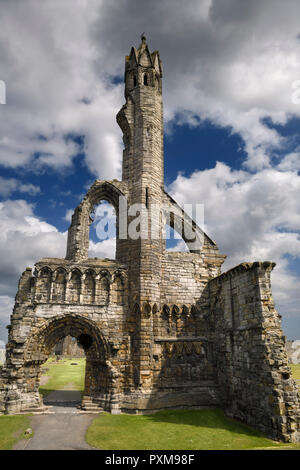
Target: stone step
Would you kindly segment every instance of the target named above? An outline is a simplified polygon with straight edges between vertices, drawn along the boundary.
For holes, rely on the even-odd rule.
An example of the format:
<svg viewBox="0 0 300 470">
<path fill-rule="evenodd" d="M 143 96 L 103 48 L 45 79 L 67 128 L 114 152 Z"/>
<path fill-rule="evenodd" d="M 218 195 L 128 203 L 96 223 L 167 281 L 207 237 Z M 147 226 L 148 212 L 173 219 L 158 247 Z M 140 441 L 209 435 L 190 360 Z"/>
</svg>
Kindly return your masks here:
<svg viewBox="0 0 300 470">
<path fill-rule="evenodd" d="M 103 412 L 103 408 L 98 405 L 98 404 L 91 402 L 85 402 L 81 407 L 81 411 L 92 411 Z"/>
<path fill-rule="evenodd" d="M 101 406 L 97 403 L 94 402 L 90 399 L 83 399 L 81 403 L 81 407 L 100 407 L 101 409 Z"/>
<path fill-rule="evenodd" d="M 98 406 L 99 405 L 95 404 L 91 403 L 92 404 L 86 404 L 81 406 L 81 409 L 98 409 L 103 411 L 103 408 Z"/>
<path fill-rule="evenodd" d="M 103 413 L 103 409 L 99 408 L 100 409 L 92 408 L 85 408 L 77 411 L 79 412 L 77 413 L 84 414 L 96 414 Z"/>
<path fill-rule="evenodd" d="M 19 414 L 48 414 L 52 413 L 50 412 L 48 407 L 41 407 L 37 408 L 28 408 L 18 413 Z"/>
</svg>

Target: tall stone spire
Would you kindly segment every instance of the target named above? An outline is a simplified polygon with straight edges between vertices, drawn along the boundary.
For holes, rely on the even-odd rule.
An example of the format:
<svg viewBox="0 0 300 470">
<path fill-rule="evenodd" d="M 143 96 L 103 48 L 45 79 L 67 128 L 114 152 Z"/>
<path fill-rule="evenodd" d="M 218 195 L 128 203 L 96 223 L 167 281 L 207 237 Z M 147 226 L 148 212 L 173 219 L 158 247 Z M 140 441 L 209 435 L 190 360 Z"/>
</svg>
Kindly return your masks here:
<svg viewBox="0 0 300 470">
<path fill-rule="evenodd" d="M 142 41 L 138 49 L 132 47 L 130 53 L 125 59 L 125 75 L 124 73 L 126 103 L 117 115 L 117 121 L 123 132 L 123 139 L 125 147 L 123 155 L 123 174 L 122 179 L 131 182 L 141 178 L 141 172 L 155 173 L 155 180 L 159 180 L 162 189 L 163 187 L 163 114 L 162 91 L 162 65 L 158 51 L 150 52 L 146 40 L 145 32 L 141 36 Z"/>
<path fill-rule="evenodd" d="M 149 239 L 128 240 L 126 253 L 130 253 L 128 262 L 132 264 L 134 274 L 131 285 L 133 294 L 138 302 L 151 300 L 156 301 L 159 296 L 159 290 L 161 263 L 161 256 L 164 245 L 162 221 L 154 221 L 150 216 L 151 207 L 161 206 L 164 195 L 164 165 L 163 132 L 162 73 L 161 63 L 158 51 L 151 53 L 146 42 L 145 32 L 141 36 L 142 41 L 138 49 L 132 47 L 129 55 L 125 60 L 125 94 L 126 102 L 117 115 L 117 121 L 123 133 L 124 148 L 123 157 L 122 179 L 128 188 L 128 205 L 140 204 L 147 209 Z M 151 233 L 154 224 L 158 235 L 153 240 Z M 148 288 L 151 284 L 151 295 Z M 138 276 L 139 284 L 135 283 Z M 131 279 L 129 275 L 129 284 Z"/>
</svg>

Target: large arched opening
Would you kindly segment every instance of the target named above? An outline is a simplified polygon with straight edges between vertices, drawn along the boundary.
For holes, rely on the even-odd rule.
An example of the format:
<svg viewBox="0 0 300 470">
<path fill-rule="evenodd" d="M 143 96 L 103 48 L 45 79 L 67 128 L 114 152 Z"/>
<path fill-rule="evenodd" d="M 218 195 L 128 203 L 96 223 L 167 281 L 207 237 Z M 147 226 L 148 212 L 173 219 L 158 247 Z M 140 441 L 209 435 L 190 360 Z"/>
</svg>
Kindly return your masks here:
<svg viewBox="0 0 300 470">
<path fill-rule="evenodd" d="M 204 240 L 204 233 L 197 225 L 188 214 L 183 211 L 175 202 L 164 208 L 163 213 L 164 231 L 164 235 L 167 242 L 166 245 L 167 250 L 174 251 L 184 251 L 196 253 L 200 253 L 202 249 Z"/>
<path fill-rule="evenodd" d="M 43 322 L 36 332 L 28 338 L 24 358 L 24 377 L 25 391 L 30 402 L 42 404 L 42 398 L 39 393 L 40 381 L 43 366 L 51 354 L 55 345 L 65 337 L 70 336 L 76 339 L 85 352 L 86 361 L 84 385 L 84 390 L 82 400 L 83 405 L 88 402 L 98 405 L 102 409 L 109 410 L 112 391 L 112 374 L 109 359 L 110 355 L 109 346 L 98 326 L 94 321 L 77 314 L 69 314 L 67 315 L 59 315 Z"/>
<path fill-rule="evenodd" d="M 127 203 L 124 193 L 116 186 L 111 182 L 95 181 L 87 193 L 80 205 L 76 208 L 72 217 L 72 221 L 68 231 L 68 238 L 66 259 L 75 260 L 84 260 L 89 258 L 90 238 L 90 228 L 97 217 L 97 208 L 102 206 L 101 203 L 112 206 L 107 213 L 111 212 L 111 217 L 113 214 L 113 219 L 111 226 L 115 224 L 115 238 L 113 235 L 115 246 L 115 259 L 122 262 L 123 244 L 123 236 L 120 237 L 119 228 L 120 214 L 126 218 Z M 101 232 L 102 238 L 105 242 L 106 235 L 105 230 L 109 217 L 104 217 L 104 224 L 100 224 L 98 228 Z M 90 254 L 92 255 L 91 251 L 96 251 L 90 249 Z M 96 256 L 90 256 L 95 258 Z"/>
<path fill-rule="evenodd" d="M 117 222 L 116 217 L 116 211 L 113 205 L 104 199 L 95 205 L 90 215 L 91 219 L 91 222 L 89 234 L 89 258 L 97 258 L 115 260 L 116 256 L 116 226 Z"/>
<path fill-rule="evenodd" d="M 189 248 L 188 247 L 182 236 L 175 230 L 167 224 L 165 224 L 164 231 L 164 235 L 166 246 L 166 250 L 170 252 L 189 252 Z"/>
</svg>

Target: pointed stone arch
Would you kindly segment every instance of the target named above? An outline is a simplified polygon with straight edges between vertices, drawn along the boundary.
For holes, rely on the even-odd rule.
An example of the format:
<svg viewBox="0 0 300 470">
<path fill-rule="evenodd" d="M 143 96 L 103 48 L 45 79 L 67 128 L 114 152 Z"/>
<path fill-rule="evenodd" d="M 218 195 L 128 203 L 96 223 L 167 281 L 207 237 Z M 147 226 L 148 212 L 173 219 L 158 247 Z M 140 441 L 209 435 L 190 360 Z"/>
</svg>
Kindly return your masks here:
<svg viewBox="0 0 300 470">
<path fill-rule="evenodd" d="M 96 283 L 95 279 L 96 275 L 95 272 L 91 269 L 87 269 L 84 274 L 83 276 L 82 289 L 82 303 L 85 304 L 93 304 L 95 301 L 95 295 Z"/>
<path fill-rule="evenodd" d="M 124 277 L 121 272 L 118 271 L 113 274 L 112 278 L 111 289 L 111 302 L 115 304 L 122 305 L 124 305 L 125 295 L 125 281 Z"/>
<path fill-rule="evenodd" d="M 164 217 L 167 225 L 169 225 L 182 239 L 185 243 L 189 251 L 192 252 L 200 253 L 203 245 L 204 233 L 183 210 L 176 205 L 171 205 L 164 210 Z"/>
<path fill-rule="evenodd" d="M 145 318 L 149 318 L 151 315 L 152 310 L 151 306 L 149 302 L 145 302 L 143 305 L 143 315 Z"/>
<path fill-rule="evenodd" d="M 149 86 L 150 85 L 149 80 L 149 76 L 147 72 L 146 71 L 143 75 L 143 83 L 145 86 Z"/>
<path fill-rule="evenodd" d="M 42 361 L 47 358 L 56 343 L 67 335 L 78 338 L 79 334 L 89 334 L 93 341 L 92 348 L 89 353 L 95 359 L 104 358 L 104 360 L 109 359 L 109 346 L 107 341 L 95 322 L 81 315 L 73 314 L 67 315 L 58 315 L 46 321 L 31 335 L 28 338 L 25 345 L 25 349 L 24 358 L 25 362 Z"/>
<path fill-rule="evenodd" d="M 93 401 L 109 411 L 110 405 L 110 400 L 113 393 L 112 388 L 118 385 L 112 382 L 113 374 L 111 370 L 111 364 L 110 360 L 111 354 L 110 345 L 97 324 L 92 320 L 77 314 L 70 314 L 68 315 L 58 315 L 44 322 L 36 331 L 27 338 L 24 350 L 24 361 L 23 366 L 19 375 L 24 381 L 25 385 L 25 395 L 23 398 L 24 403 L 20 404 L 22 410 L 35 405 L 41 400 L 38 392 L 41 369 L 41 365 L 46 361 L 55 345 L 65 337 L 69 335 L 75 338 L 81 344 L 85 351 L 87 363 L 86 370 L 84 396 L 86 401 L 88 396 Z"/>
<path fill-rule="evenodd" d="M 176 202 L 166 191 L 165 193 L 163 215 L 166 224 L 167 224 L 181 236 L 191 253 L 202 253 L 205 249 L 218 251 L 216 243 L 208 237 L 208 236 L 194 221 Z"/>
<path fill-rule="evenodd" d="M 176 336 L 177 330 L 177 325 L 179 313 L 179 309 L 177 305 L 173 305 L 171 310 L 170 317 L 170 326 L 171 334 L 174 336 Z"/>
<path fill-rule="evenodd" d="M 51 296 L 51 301 L 55 303 L 61 303 L 65 301 L 66 292 L 67 274 L 66 270 L 62 267 L 57 267 L 52 274 Z"/>
<path fill-rule="evenodd" d="M 76 268 L 71 271 L 69 275 L 68 292 L 68 301 L 72 303 L 79 303 L 80 301 L 81 290 L 82 284 L 82 275 L 81 271 L 77 268 Z"/>
<path fill-rule="evenodd" d="M 119 253 L 118 242 L 119 224 L 119 204 L 121 196 L 125 202 L 126 201 L 126 197 L 123 191 L 115 184 L 111 182 L 96 180 L 89 190 L 79 206 L 75 209 L 68 232 L 68 237 L 66 259 L 77 261 L 83 260 L 88 258 L 89 240 L 89 232 L 90 226 L 93 220 L 91 217 L 94 207 L 102 201 L 106 201 L 113 206 L 116 212 L 117 245 L 116 246 L 116 259 L 118 259 Z"/>
<path fill-rule="evenodd" d="M 105 305 L 108 303 L 109 299 L 109 291 L 110 287 L 111 277 L 109 272 L 102 270 L 98 275 L 96 279 L 96 293 L 95 291 L 96 303 L 99 305 Z"/>
<path fill-rule="evenodd" d="M 48 302 L 50 297 L 50 292 L 52 277 L 52 271 L 49 266 L 44 266 L 44 267 L 36 272 L 35 291 L 35 300 L 39 302 Z"/>
</svg>

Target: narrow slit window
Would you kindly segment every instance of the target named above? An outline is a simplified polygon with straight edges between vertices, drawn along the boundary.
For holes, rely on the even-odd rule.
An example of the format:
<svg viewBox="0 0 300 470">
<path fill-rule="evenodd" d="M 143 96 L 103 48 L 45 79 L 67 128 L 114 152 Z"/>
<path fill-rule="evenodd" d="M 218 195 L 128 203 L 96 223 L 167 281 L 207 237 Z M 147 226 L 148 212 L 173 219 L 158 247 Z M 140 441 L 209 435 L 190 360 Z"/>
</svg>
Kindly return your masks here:
<svg viewBox="0 0 300 470">
<path fill-rule="evenodd" d="M 148 77 L 146 73 L 144 76 L 144 85 L 146 85 L 147 87 L 148 83 Z"/>
</svg>

